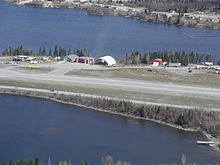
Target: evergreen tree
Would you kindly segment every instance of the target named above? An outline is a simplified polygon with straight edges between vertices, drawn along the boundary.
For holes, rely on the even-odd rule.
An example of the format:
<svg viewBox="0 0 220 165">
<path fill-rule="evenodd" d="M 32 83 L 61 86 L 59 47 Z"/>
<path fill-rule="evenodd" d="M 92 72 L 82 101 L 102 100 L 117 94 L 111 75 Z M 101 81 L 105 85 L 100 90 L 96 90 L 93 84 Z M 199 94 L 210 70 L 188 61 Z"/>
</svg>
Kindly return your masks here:
<svg viewBox="0 0 220 165">
<path fill-rule="evenodd" d="M 71 51 L 71 49 L 69 47 L 67 54 L 68 55 L 72 54 Z"/>
<path fill-rule="evenodd" d="M 50 48 L 49 52 L 49 56 L 52 56 L 52 50 Z"/>
<path fill-rule="evenodd" d="M 15 165 L 15 162 L 12 160 L 10 160 L 9 165 Z"/>
<path fill-rule="evenodd" d="M 59 54 L 58 47 L 59 46 L 55 45 L 54 50 L 54 56 L 58 56 Z"/>
<path fill-rule="evenodd" d="M 187 124 L 188 123 L 188 119 L 183 115 L 181 115 L 183 114 L 179 115 L 177 122 L 177 124 L 182 126 L 183 125 Z"/>
<path fill-rule="evenodd" d="M 46 55 L 46 51 L 45 48 L 43 48 L 42 53 L 43 57 L 44 56 Z"/>
<path fill-rule="evenodd" d="M 38 52 L 38 53 L 41 57 L 42 53 L 42 48 L 40 48 Z"/>
<path fill-rule="evenodd" d="M 34 165 L 41 165 L 41 162 L 39 158 L 35 158 L 34 161 Z"/>
<path fill-rule="evenodd" d="M 90 165 L 89 161 L 87 160 L 85 163 L 85 165 Z"/>
</svg>

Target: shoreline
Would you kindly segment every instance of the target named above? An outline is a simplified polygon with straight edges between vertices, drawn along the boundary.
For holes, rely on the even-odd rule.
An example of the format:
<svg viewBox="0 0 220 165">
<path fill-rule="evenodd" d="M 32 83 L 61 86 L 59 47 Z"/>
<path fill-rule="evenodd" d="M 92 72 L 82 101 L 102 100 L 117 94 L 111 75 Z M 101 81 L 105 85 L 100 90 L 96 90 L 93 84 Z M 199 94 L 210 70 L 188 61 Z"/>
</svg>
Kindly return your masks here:
<svg viewBox="0 0 220 165">
<path fill-rule="evenodd" d="M 178 13 L 160 12 L 154 11 L 150 12 L 147 8 L 139 7 L 119 6 L 115 4 L 107 3 L 108 4 L 91 3 L 69 2 L 59 2 L 54 3 L 46 1 L 39 1 L 39 2 L 31 0 L 22 1 L 4 0 L 5 1 L 10 2 L 16 5 L 25 5 L 34 7 L 51 8 L 60 8 L 77 9 L 86 11 L 89 15 L 98 15 L 102 16 L 109 15 L 121 16 L 119 17 L 130 18 L 139 21 L 145 22 L 162 24 L 169 25 L 173 25 L 185 27 L 204 28 L 216 30 L 220 30 L 220 14 L 204 14 L 186 13 L 182 13 L 180 17 Z"/>
<path fill-rule="evenodd" d="M 53 94 L 53 92 L 49 92 L 48 90 L 48 93 L 44 92 L 34 93 L 36 92 L 27 91 L 30 93 L 23 93 L 26 91 L 20 90 L 17 88 L 19 87 L 15 87 L 15 89 L 10 91 L 11 90 L 0 88 L 0 94 L 18 95 L 23 96 L 37 98 L 45 99 L 60 103 L 65 104 L 77 106 L 86 108 L 88 110 L 92 110 L 105 113 L 116 115 L 124 117 L 127 117 L 135 119 L 140 120 L 148 121 L 163 125 L 180 130 L 191 132 L 201 132 L 208 140 L 213 141 L 215 141 L 220 140 L 214 137 L 210 134 L 198 128 L 197 129 L 193 128 L 184 128 L 184 127 L 169 123 L 161 121 L 161 120 L 152 119 L 144 117 L 141 117 L 123 113 L 111 111 L 106 109 L 96 108 L 92 106 L 82 105 L 84 104 L 79 104 L 71 102 L 61 100 L 57 99 L 59 98 L 46 96 L 46 94 Z M 211 145 L 208 145 L 218 152 L 220 152 L 220 147 L 218 146 L 220 143 L 215 143 Z M 86 96 L 81 96 L 84 97 Z"/>
</svg>

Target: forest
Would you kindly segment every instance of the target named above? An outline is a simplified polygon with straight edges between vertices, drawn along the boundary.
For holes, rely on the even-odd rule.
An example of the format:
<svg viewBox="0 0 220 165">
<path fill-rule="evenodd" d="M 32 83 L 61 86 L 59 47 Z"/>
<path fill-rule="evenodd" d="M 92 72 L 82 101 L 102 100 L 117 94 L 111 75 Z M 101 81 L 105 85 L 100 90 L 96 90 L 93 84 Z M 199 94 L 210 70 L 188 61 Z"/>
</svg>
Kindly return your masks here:
<svg viewBox="0 0 220 165">
<path fill-rule="evenodd" d="M 62 48 L 61 46 L 55 45 L 53 49 L 51 49 L 47 50 L 47 49 L 43 47 L 44 48 L 39 48 L 39 50 L 38 51 L 34 51 L 31 49 L 24 48 L 22 45 L 15 48 L 9 47 L 4 50 L 3 49 L 2 55 L 5 56 L 15 56 L 19 55 L 36 56 L 54 56 L 54 57 L 58 56 L 63 57 L 67 55 L 74 54 L 75 54 L 81 57 L 82 56 L 91 56 L 90 52 L 86 49 L 79 49 L 73 50 L 69 48 L 69 49 Z"/>
<path fill-rule="evenodd" d="M 163 11 L 167 12 L 174 11 L 184 13 L 197 11 L 201 11 L 206 12 L 206 11 L 219 13 L 220 11 L 220 1 L 218 0 L 132 0 L 126 3 L 126 4 L 130 6 L 136 7 L 140 6 L 141 7 L 145 7 L 149 9 L 151 11 Z"/>
<path fill-rule="evenodd" d="M 16 161 L 11 160 L 8 162 L 1 162 L 0 165 L 56 165 L 50 161 L 50 159 L 49 158 L 47 163 L 45 163 L 41 160 L 38 158 L 36 158 L 32 160 L 20 160 L 16 162 Z M 106 155 L 101 158 L 100 165 L 133 165 L 130 162 L 118 160 L 114 160 L 114 158 L 110 155 Z M 165 164 L 168 165 L 200 165 L 194 163 L 192 164 L 187 162 L 187 156 L 184 154 L 182 154 L 180 158 L 177 162 L 175 162 L 172 164 Z M 63 161 L 59 161 L 59 165 L 68 165 L 72 165 L 73 163 L 71 164 L 71 161 L 65 160 L 61 160 Z M 90 165 L 90 163 L 87 159 L 87 161 L 82 161 L 79 163 L 74 162 L 74 164 L 75 165 Z M 219 165 L 219 163 L 215 163 L 217 164 L 206 164 L 209 165 Z M 163 162 L 163 160 L 160 161 Z M 98 165 L 97 163 L 96 165 Z M 146 163 L 147 165 L 147 162 Z"/>
<path fill-rule="evenodd" d="M 23 160 L 15 161 L 11 160 L 8 162 L 1 162 L 0 165 L 54 165 L 54 164 L 51 160 L 50 158 L 49 158 L 47 163 L 43 162 L 40 158 L 35 158 L 31 160 Z M 114 160 L 112 156 L 108 155 L 107 156 L 103 156 L 101 159 L 101 161 L 100 165 L 132 165 L 132 164 L 126 161 L 116 160 Z M 60 160 L 58 164 L 57 162 L 56 164 L 63 165 L 71 165 L 71 161 L 65 160 Z M 90 163 L 87 159 L 86 161 L 82 161 L 78 163 L 75 162 L 74 165 L 90 165 Z"/>
<path fill-rule="evenodd" d="M 15 161 L 11 160 L 8 162 L 4 162 L 4 161 L 0 163 L 0 165 L 42 165 L 43 164 L 41 160 L 39 158 L 35 158 L 31 160 L 23 160 Z"/>
<path fill-rule="evenodd" d="M 136 51 L 129 54 L 125 53 L 127 54 L 121 56 L 120 62 L 126 65 L 133 64 L 151 64 L 151 62 L 155 59 L 159 58 L 166 62 L 171 63 L 180 63 L 184 66 L 186 66 L 189 64 L 199 64 L 202 62 L 212 62 L 215 64 L 220 64 L 220 60 L 216 57 L 211 55 L 195 53 L 196 52 L 184 52 L 174 51 L 152 52 L 143 53 Z M 3 49 L 2 56 L 15 56 L 19 55 L 36 56 L 50 56 L 55 57 L 59 56 L 62 58 L 66 56 L 66 55 L 75 54 L 81 57 L 83 56 L 86 57 L 90 57 L 91 53 L 86 49 L 75 49 L 77 50 L 67 49 L 63 48 L 60 46 L 55 45 L 53 49 L 46 50 L 45 48 L 41 48 L 40 47 L 38 51 L 34 51 L 31 49 L 24 48 L 22 45 L 15 48 L 9 47 L 4 50 Z"/>
<path fill-rule="evenodd" d="M 102 97 L 100 98 L 80 96 L 81 95 L 67 95 L 55 93 L 51 94 L 47 93 L 36 92 L 13 90 L 9 91 L 5 89 L 1 91 L 3 91 L 27 96 L 48 98 L 54 100 L 60 101 L 63 103 L 67 103 L 77 105 L 82 105 L 91 108 L 102 110 L 108 110 L 106 111 L 128 116 L 139 117 L 143 119 L 146 119 L 160 122 L 162 123 L 180 127 L 194 129 L 198 131 L 203 131 L 211 135 L 216 138 L 220 138 L 220 111 L 209 111 L 198 108 L 193 109 L 172 107 L 173 106 L 165 106 L 146 104 L 137 104 L 130 101 L 124 100 L 116 100 L 108 98 Z"/>
<path fill-rule="evenodd" d="M 218 64 L 219 62 L 218 58 L 214 56 L 210 55 L 205 55 L 197 53 L 192 52 L 188 53 L 184 52 L 173 51 L 155 52 L 141 53 L 137 51 L 136 52 L 132 52 L 130 55 L 128 54 L 122 56 L 121 61 L 123 63 L 126 65 L 131 64 L 139 64 L 143 63 L 145 64 L 149 64 L 155 59 L 159 58 L 166 62 L 171 63 L 180 63 L 184 66 L 186 66 L 189 64 L 199 64 L 202 62 L 207 62 L 207 61 L 215 63 L 213 64 Z"/>
<path fill-rule="evenodd" d="M 103 98 L 97 98 L 77 96 L 70 96 L 59 94 L 54 97 L 59 100 L 70 103 L 75 103 L 80 105 L 84 105 L 93 108 L 103 109 L 109 111 L 127 115 L 132 116 L 140 117 L 142 118 L 155 120 L 170 124 L 179 126 L 185 128 L 192 128 L 201 130 L 206 132 L 219 139 L 220 135 L 220 113 L 216 111 L 217 112 L 211 111 L 213 112 L 204 111 L 200 109 L 189 109 L 179 108 L 164 106 L 150 105 L 136 104 L 129 101 L 118 100 L 114 100 Z"/>
</svg>

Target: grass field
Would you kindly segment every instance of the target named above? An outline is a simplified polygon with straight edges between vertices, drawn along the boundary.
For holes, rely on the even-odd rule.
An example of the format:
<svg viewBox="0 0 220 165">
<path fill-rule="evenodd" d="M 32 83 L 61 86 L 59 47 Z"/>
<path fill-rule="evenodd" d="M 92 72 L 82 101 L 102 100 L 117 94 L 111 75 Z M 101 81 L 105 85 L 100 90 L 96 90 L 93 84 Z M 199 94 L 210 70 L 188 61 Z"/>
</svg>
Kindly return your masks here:
<svg viewBox="0 0 220 165">
<path fill-rule="evenodd" d="M 118 69 L 86 70 L 73 70 L 67 73 L 66 75 L 70 75 L 74 76 L 74 75 L 91 77 L 106 78 L 122 78 L 152 81 L 166 82 L 170 83 L 181 84 L 185 84 L 199 86 L 215 87 L 219 87 L 220 89 L 220 75 L 211 73 L 207 73 L 207 71 L 196 70 L 189 74 L 187 69 L 162 69 L 157 69 L 157 68 L 150 70 L 146 68 L 124 68 L 122 69 Z"/>
<path fill-rule="evenodd" d="M 12 68 L 13 71 L 25 73 L 37 74 L 38 73 L 46 73 L 50 72 L 54 70 L 54 68 L 50 67 L 43 67 L 37 68 L 23 67 L 16 67 Z"/>
<path fill-rule="evenodd" d="M 163 104 L 170 104 L 192 106 L 196 108 L 197 107 L 214 108 L 218 108 L 220 107 L 220 103 L 218 99 L 212 98 L 202 97 L 199 98 L 195 96 L 191 95 L 181 95 L 173 96 L 169 95 L 165 92 L 164 95 L 154 93 L 150 91 L 146 91 L 139 89 L 140 90 L 131 91 L 127 91 L 122 88 L 107 88 L 104 86 L 91 86 L 87 85 L 75 84 L 61 83 L 63 84 L 52 82 L 39 82 L 31 80 L 24 80 L 6 79 L 2 79 L 1 77 L 0 81 L 0 85 L 14 86 L 21 87 L 25 87 L 41 89 L 57 90 L 73 92 L 78 93 L 92 94 L 95 95 L 112 97 L 124 99 L 137 100 L 149 102 L 151 102 Z"/>
</svg>

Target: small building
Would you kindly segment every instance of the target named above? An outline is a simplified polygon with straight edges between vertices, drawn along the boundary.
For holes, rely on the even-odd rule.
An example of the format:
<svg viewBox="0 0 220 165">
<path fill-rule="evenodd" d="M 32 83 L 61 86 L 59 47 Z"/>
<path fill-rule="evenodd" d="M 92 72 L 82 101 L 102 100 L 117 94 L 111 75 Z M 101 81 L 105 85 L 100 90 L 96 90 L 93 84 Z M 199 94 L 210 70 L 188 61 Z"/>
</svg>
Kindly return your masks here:
<svg viewBox="0 0 220 165">
<path fill-rule="evenodd" d="M 114 5 L 122 7 L 125 5 L 121 3 L 117 3 Z"/>
<path fill-rule="evenodd" d="M 57 56 L 53 59 L 57 60 L 61 60 L 61 57 L 59 56 Z"/>
<path fill-rule="evenodd" d="M 20 59 L 22 61 L 26 61 L 28 58 L 28 56 L 20 55 L 19 54 L 18 59 Z"/>
<path fill-rule="evenodd" d="M 168 64 L 168 62 L 163 62 L 163 66 L 167 66 Z"/>
<path fill-rule="evenodd" d="M 73 54 L 65 56 L 63 60 L 65 61 L 72 62 L 76 62 L 76 61 L 79 57 L 79 56 L 75 54 Z"/>
<path fill-rule="evenodd" d="M 153 65 L 157 66 L 158 65 L 162 65 L 163 64 L 163 60 L 161 59 L 155 59 L 152 61 Z"/>
<path fill-rule="evenodd" d="M 35 61 L 36 59 L 36 57 L 30 57 L 26 58 L 26 61 Z"/>
<path fill-rule="evenodd" d="M 111 8 L 111 6 L 105 5 L 104 4 L 104 8 Z"/>
<path fill-rule="evenodd" d="M 159 62 L 154 62 L 153 61 L 152 66 L 159 66 L 160 65 Z"/>
<path fill-rule="evenodd" d="M 108 66 L 112 66 L 116 65 L 116 60 L 111 56 L 104 56 L 102 57 L 101 57 L 96 60 L 95 59 L 95 64 L 99 64 Z"/>
<path fill-rule="evenodd" d="M 22 61 L 22 59 L 15 57 L 17 58 L 13 58 L 13 61 Z"/>
<path fill-rule="evenodd" d="M 181 63 L 169 63 L 168 66 L 171 67 L 180 67 L 181 65 Z"/>
<path fill-rule="evenodd" d="M 72 0 L 75 2 L 87 2 L 87 0 Z"/>
<path fill-rule="evenodd" d="M 41 60 L 46 61 L 50 60 L 52 58 L 49 56 L 43 56 L 42 55 Z"/>
<path fill-rule="evenodd" d="M 128 12 L 131 13 L 135 13 L 136 10 L 132 9 L 128 9 Z"/>
<path fill-rule="evenodd" d="M 78 57 L 76 60 L 77 63 L 81 63 L 88 64 L 94 63 L 94 58 L 92 57 Z"/>
<path fill-rule="evenodd" d="M 205 62 L 204 65 L 208 66 L 212 66 L 213 64 L 213 62 Z"/>
<path fill-rule="evenodd" d="M 39 62 L 35 60 L 32 60 L 28 62 L 31 64 L 37 64 Z"/>
</svg>

